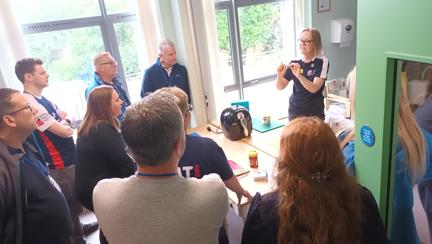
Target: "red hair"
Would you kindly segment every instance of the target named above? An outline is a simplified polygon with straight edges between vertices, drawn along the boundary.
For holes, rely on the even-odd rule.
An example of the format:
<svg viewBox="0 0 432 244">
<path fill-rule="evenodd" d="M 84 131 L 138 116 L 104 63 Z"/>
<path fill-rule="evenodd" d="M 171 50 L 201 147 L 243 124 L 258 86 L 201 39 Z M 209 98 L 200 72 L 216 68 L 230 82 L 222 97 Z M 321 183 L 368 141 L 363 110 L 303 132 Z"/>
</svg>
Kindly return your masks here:
<svg viewBox="0 0 432 244">
<path fill-rule="evenodd" d="M 330 127 L 318 118 L 308 117 L 294 119 L 284 128 L 280 142 L 280 156 L 278 160 L 277 190 L 279 194 L 279 220 L 278 243 L 359 243 L 361 239 L 360 233 L 361 219 L 361 202 L 359 188 L 354 179 L 346 173 L 342 154 L 337 139 Z"/>
</svg>

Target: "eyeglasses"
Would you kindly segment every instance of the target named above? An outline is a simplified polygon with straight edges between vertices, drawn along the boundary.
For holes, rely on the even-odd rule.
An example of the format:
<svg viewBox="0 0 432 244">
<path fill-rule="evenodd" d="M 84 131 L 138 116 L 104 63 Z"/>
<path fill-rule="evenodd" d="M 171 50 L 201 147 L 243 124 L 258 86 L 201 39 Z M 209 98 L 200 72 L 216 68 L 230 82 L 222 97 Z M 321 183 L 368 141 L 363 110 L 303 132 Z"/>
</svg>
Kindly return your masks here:
<svg viewBox="0 0 432 244">
<path fill-rule="evenodd" d="M 188 104 L 188 110 L 186 111 L 190 111 L 189 112 L 193 110 L 193 106 L 190 104 Z"/>
<path fill-rule="evenodd" d="M 106 63 L 101 63 L 98 65 L 107 65 L 108 64 L 112 66 L 113 65 L 117 65 L 117 61 L 113 60 L 115 61 L 104 62 Z"/>
<path fill-rule="evenodd" d="M 33 113 L 34 111 L 31 105 L 29 104 L 27 104 L 27 106 L 22 108 L 9 113 L 3 115 L 12 115 L 17 113 L 21 111 L 23 111 L 27 109 L 28 109 Z"/>
<path fill-rule="evenodd" d="M 315 40 L 307 40 L 299 39 L 297 40 L 303 44 L 309 44 Z"/>
</svg>

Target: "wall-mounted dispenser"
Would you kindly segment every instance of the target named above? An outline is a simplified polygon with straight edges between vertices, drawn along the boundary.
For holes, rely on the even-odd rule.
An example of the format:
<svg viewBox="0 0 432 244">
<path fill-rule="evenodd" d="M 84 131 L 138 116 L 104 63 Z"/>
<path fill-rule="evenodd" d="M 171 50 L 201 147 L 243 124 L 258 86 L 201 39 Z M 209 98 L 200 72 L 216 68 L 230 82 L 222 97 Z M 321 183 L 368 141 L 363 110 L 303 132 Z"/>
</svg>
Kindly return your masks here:
<svg viewBox="0 0 432 244">
<path fill-rule="evenodd" d="M 341 18 L 343 19 L 336 19 L 331 21 L 331 42 L 334 43 L 340 43 L 341 47 L 345 46 L 349 46 L 351 41 L 353 40 L 354 32 L 354 25 L 353 20 L 345 18 Z"/>
</svg>

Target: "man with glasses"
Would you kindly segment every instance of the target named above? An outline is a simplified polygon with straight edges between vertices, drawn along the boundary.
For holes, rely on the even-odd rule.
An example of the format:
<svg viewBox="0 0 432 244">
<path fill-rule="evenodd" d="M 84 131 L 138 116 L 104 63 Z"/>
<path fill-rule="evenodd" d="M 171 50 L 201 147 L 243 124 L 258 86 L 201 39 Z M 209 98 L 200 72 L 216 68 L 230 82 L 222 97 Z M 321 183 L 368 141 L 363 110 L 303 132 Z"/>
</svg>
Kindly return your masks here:
<svg viewBox="0 0 432 244">
<path fill-rule="evenodd" d="M 23 94 L 31 105 L 37 109 L 36 117 L 37 129 L 32 134 L 29 140 L 41 153 L 44 160 L 48 165 L 51 175 L 59 185 L 69 205 L 72 218 L 74 225 L 74 236 L 75 243 L 85 243 L 83 236 L 83 231 L 79 219 L 79 215 L 82 211 L 82 207 L 76 198 L 73 190 L 75 177 L 75 168 L 76 158 L 75 145 L 73 137 L 73 130 L 70 125 L 70 121 L 66 118 L 67 114 L 61 110 L 49 100 L 42 96 L 42 92 L 48 85 L 48 80 L 49 76 L 43 65 L 43 63 L 40 59 L 27 58 L 17 61 L 15 67 L 15 72 L 19 80 L 23 83 L 24 89 Z"/>
<path fill-rule="evenodd" d="M 25 142 L 26 138 L 37 128 L 37 109 L 32 107 L 24 96 L 16 90 L 4 88 L 0 90 L 0 220 L 0 243 L 29 243 L 36 244 L 48 243 L 71 244 L 72 226 L 70 213 L 66 202 L 57 185 L 50 177 L 48 169 L 36 149 L 31 145 Z"/>
<path fill-rule="evenodd" d="M 191 101 L 191 97 L 187 72 L 186 67 L 177 63 L 176 54 L 176 49 L 175 45 L 172 41 L 168 39 L 163 39 L 159 44 L 159 56 L 154 64 L 146 70 L 144 75 L 141 92 L 141 97 L 143 97 L 147 94 L 155 91 L 163 87 L 170 87 L 175 86 L 181 88 L 188 96 L 188 101 L 190 105 Z"/>
<path fill-rule="evenodd" d="M 98 86 L 103 85 L 107 85 L 112 86 L 119 96 L 123 103 L 121 108 L 122 112 L 118 117 L 119 121 L 123 121 L 125 111 L 127 106 L 131 104 L 127 94 L 124 89 L 120 78 L 117 74 L 117 61 L 113 58 L 109 52 L 104 52 L 97 54 L 94 58 L 93 63 L 95 71 L 94 79 L 87 88 L 85 92 L 86 100 L 92 89 Z"/>
</svg>

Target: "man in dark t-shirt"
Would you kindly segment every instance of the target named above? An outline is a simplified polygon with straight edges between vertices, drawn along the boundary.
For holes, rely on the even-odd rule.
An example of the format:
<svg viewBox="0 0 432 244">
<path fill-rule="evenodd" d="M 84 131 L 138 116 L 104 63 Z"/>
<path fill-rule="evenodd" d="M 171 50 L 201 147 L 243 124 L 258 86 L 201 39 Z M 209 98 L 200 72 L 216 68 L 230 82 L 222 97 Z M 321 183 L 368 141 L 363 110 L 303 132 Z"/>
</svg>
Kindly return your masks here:
<svg viewBox="0 0 432 244">
<path fill-rule="evenodd" d="M 179 162 L 178 171 L 181 175 L 188 178 L 193 177 L 200 178 L 205 175 L 212 173 L 218 174 L 224 182 L 227 188 L 231 190 L 237 194 L 239 203 L 242 197 L 252 198 L 249 192 L 244 189 L 240 184 L 229 165 L 224 152 L 212 139 L 198 136 L 186 135 L 186 147 L 184 153 Z M 175 87 L 165 87 L 155 92 L 162 91 L 167 92 L 179 98 L 179 107 L 183 115 L 184 121 L 184 128 L 185 130 L 189 127 L 191 116 L 189 111 L 193 108 L 188 102 L 188 96 L 182 89 Z"/>
</svg>

